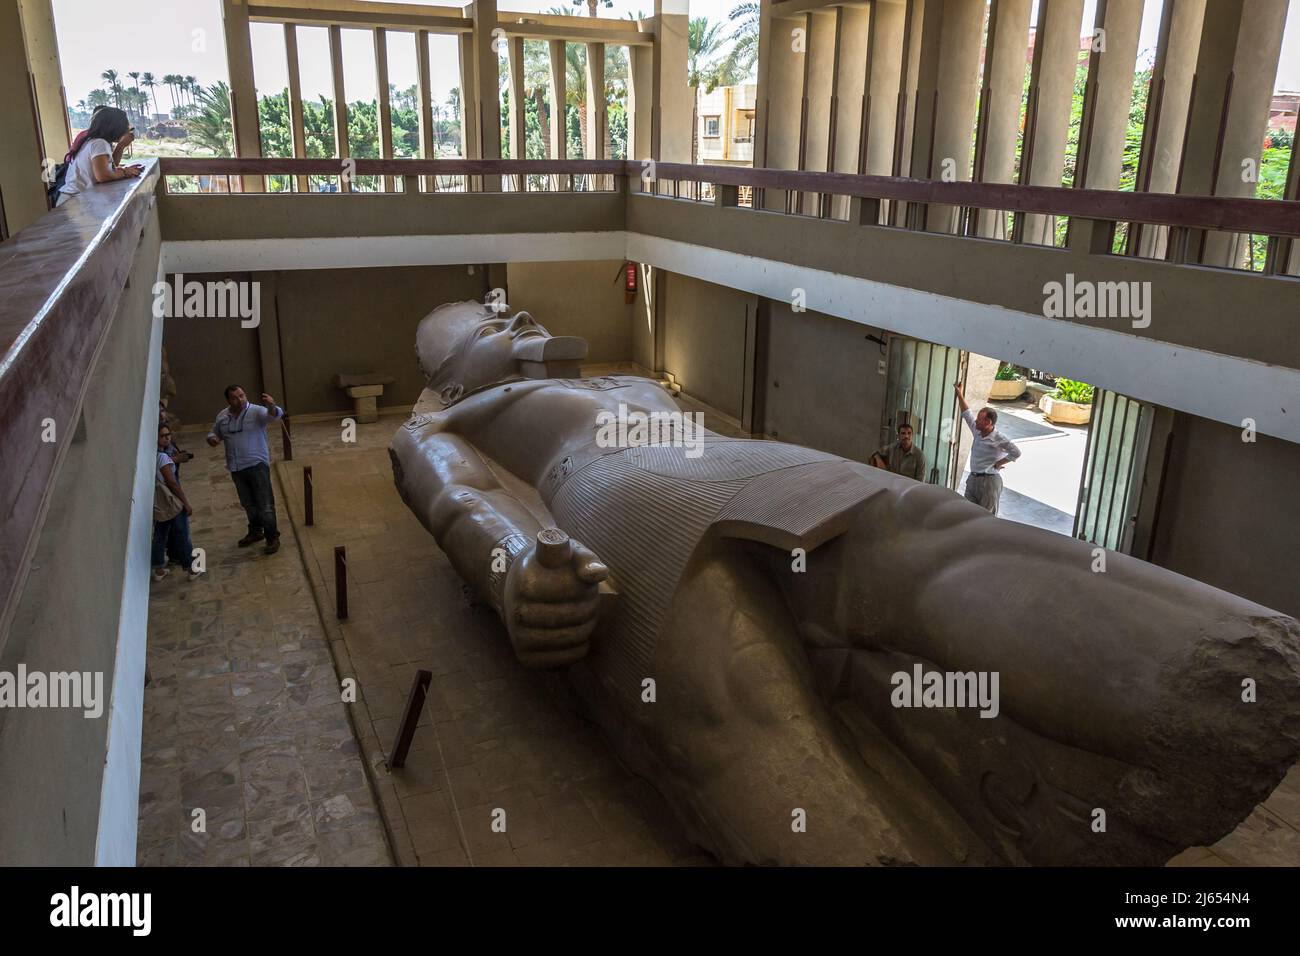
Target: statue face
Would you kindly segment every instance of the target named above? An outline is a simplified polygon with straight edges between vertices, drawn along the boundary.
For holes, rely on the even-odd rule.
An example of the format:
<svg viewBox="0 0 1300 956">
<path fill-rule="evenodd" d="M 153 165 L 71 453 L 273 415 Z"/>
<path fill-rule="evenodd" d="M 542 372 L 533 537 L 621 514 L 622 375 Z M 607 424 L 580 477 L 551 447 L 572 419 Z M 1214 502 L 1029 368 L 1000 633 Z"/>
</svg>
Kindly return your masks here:
<svg viewBox="0 0 1300 956">
<path fill-rule="evenodd" d="M 526 312 L 521 312 L 512 317 L 487 317 L 471 329 L 439 371 L 438 378 L 444 382 L 439 394 L 449 405 L 470 391 L 515 376 L 517 369 L 514 351 L 517 342 L 533 338 L 549 338 L 550 334 Z"/>
</svg>

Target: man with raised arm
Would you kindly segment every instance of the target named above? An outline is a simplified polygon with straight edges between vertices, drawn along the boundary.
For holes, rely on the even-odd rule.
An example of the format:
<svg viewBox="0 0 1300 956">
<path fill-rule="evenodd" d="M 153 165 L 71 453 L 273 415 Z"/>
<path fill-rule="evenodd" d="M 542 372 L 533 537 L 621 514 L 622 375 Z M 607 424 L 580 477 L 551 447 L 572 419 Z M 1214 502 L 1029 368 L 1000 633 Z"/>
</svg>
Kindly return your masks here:
<svg viewBox="0 0 1300 956">
<path fill-rule="evenodd" d="M 273 554 L 278 550 L 280 536 L 277 523 L 274 493 L 269 472 L 270 459 L 266 433 L 267 423 L 283 418 L 284 412 L 267 392 L 261 395 L 261 406 L 249 402 L 241 385 L 229 385 L 225 391 L 227 406 L 219 412 L 206 441 L 212 448 L 224 442 L 227 466 L 248 520 L 248 532 L 238 543 L 239 547 L 246 547 L 265 538 L 265 554 Z"/>
<path fill-rule="evenodd" d="M 969 474 L 965 489 L 965 498 L 996 516 L 1004 481 L 999 472 L 1007 464 L 1020 458 L 1021 452 L 1013 442 L 995 428 L 998 414 L 993 408 L 986 406 L 976 415 L 972 413 L 965 398 L 961 385 L 959 381 L 953 385 L 960 408 L 963 420 L 971 430 L 973 437 L 968 466 Z"/>
</svg>

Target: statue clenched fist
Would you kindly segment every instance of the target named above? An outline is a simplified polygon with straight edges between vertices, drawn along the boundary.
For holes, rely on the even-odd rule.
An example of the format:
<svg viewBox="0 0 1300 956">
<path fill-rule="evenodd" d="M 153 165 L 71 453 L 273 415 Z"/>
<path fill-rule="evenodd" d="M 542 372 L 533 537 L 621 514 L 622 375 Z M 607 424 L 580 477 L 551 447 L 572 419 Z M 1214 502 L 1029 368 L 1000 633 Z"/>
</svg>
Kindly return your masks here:
<svg viewBox="0 0 1300 956">
<path fill-rule="evenodd" d="M 503 615 L 514 651 L 522 664 L 532 667 L 550 667 L 567 665 L 583 657 L 596 623 L 599 606 L 599 584 L 608 577 L 608 569 L 595 554 L 558 529 L 550 528 L 537 533 L 535 546 L 512 564 L 505 582 Z"/>
</svg>

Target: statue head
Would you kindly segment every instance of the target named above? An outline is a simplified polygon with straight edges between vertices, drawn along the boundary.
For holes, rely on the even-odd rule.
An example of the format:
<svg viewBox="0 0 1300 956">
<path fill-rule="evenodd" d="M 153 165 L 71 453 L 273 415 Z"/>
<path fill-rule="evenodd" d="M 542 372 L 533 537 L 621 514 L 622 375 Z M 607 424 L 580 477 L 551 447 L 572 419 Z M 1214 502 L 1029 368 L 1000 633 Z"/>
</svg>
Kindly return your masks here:
<svg viewBox="0 0 1300 956">
<path fill-rule="evenodd" d="M 444 405 L 452 405 L 465 395 L 482 388 L 507 381 L 531 378 L 576 377 L 579 373 L 579 363 L 587 354 L 586 340 L 572 336 L 553 336 L 528 313 L 521 311 L 511 316 L 496 302 L 482 303 L 468 301 L 440 306 L 421 322 L 417 335 L 417 351 L 428 386 L 438 393 Z"/>
</svg>

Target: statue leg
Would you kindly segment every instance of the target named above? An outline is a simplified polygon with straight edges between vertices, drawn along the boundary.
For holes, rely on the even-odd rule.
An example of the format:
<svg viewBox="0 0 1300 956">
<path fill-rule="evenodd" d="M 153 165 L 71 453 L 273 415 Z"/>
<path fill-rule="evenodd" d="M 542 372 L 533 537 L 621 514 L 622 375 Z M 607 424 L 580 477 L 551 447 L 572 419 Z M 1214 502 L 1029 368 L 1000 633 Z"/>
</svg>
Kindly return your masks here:
<svg viewBox="0 0 1300 956">
<path fill-rule="evenodd" d="M 683 576 L 655 653 L 655 701 L 620 695 L 622 721 L 601 715 L 623 757 L 664 792 L 696 839 L 726 863 L 863 865 L 967 862 L 985 858 L 984 848 L 905 761 L 883 754 L 870 765 L 813 688 L 811 669 L 790 613 L 776 586 L 742 544 L 717 538 L 703 543 Z M 893 770 L 912 774 L 918 790 L 901 793 Z"/>
</svg>

